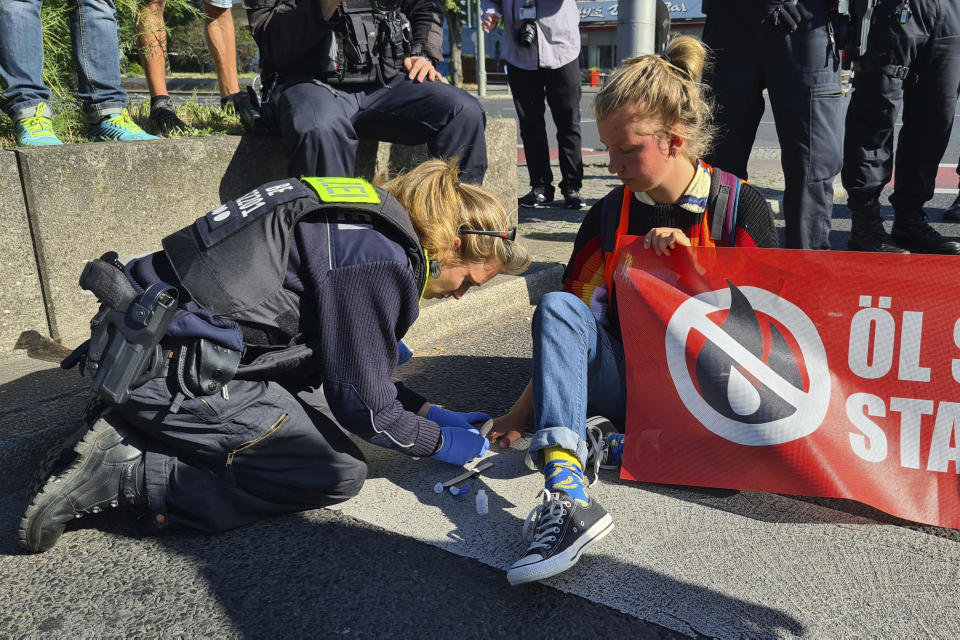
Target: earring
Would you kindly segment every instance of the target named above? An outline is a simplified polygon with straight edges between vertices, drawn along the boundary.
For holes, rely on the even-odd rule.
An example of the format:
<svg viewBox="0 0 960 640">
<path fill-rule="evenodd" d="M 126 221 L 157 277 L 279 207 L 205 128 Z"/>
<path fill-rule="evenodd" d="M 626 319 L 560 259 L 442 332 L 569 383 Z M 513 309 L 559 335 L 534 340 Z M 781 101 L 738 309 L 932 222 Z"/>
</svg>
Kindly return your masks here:
<svg viewBox="0 0 960 640">
<path fill-rule="evenodd" d="M 439 262 L 435 259 L 431 259 L 429 263 L 429 278 L 435 279 L 439 277 L 441 273 L 441 266 Z"/>
</svg>

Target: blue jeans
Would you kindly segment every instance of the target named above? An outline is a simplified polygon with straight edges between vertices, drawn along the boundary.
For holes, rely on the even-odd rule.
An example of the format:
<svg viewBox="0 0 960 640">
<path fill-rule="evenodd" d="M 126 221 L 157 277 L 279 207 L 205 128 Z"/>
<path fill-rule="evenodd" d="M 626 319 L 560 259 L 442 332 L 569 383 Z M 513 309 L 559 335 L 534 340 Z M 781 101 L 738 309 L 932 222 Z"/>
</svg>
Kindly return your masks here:
<svg viewBox="0 0 960 640">
<path fill-rule="evenodd" d="M 96 122 L 109 115 L 120 112 L 126 105 L 126 93 L 121 84 L 119 60 L 119 44 L 114 0 L 70 0 L 70 24 L 74 53 L 78 69 L 78 94 L 88 121 Z M 44 84 L 42 76 L 43 58 L 43 47 L 40 16 L 41 0 L 1 0 L 0 5 L 0 85 L 3 89 L 2 109 L 14 120 L 34 115 L 37 104 L 50 101 L 50 89 Z M 52 116 L 48 109 L 41 115 Z"/>
<path fill-rule="evenodd" d="M 533 381 L 535 434 L 530 445 L 530 455 L 539 462 L 536 453 L 545 448 L 556 446 L 575 452 L 582 465 L 586 465 L 587 452 L 586 437 L 586 420 L 589 415 L 602 415 L 622 426 L 626 407 L 624 355 L 622 342 L 599 325 L 587 305 L 573 294 L 552 291 L 542 298 L 533 318 Z"/>
</svg>

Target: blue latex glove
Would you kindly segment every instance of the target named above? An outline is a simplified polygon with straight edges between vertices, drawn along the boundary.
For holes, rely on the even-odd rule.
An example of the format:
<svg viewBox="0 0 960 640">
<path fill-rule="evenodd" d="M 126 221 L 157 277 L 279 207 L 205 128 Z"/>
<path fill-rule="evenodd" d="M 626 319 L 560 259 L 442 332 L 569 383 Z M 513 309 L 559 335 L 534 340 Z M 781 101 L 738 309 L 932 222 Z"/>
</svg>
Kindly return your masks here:
<svg viewBox="0 0 960 640">
<path fill-rule="evenodd" d="M 489 441 L 481 435 L 476 428 L 466 429 L 451 427 L 441 427 L 442 443 L 439 451 L 430 457 L 454 465 L 461 466 L 472 460 L 485 454 L 489 446 Z"/>
<path fill-rule="evenodd" d="M 490 416 L 482 412 L 477 412 L 463 413 L 451 411 L 432 405 L 426 417 L 437 424 L 442 427 L 453 427 L 463 429 L 475 429 L 474 423 L 482 423 L 490 419 Z"/>
</svg>

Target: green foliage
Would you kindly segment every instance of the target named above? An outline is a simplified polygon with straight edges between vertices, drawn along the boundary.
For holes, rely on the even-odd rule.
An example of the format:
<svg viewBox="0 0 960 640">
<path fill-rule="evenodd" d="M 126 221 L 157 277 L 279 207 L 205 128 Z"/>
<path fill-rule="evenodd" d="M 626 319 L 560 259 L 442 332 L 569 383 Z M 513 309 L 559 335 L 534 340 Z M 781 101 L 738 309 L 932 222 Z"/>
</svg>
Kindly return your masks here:
<svg viewBox="0 0 960 640">
<path fill-rule="evenodd" d="M 184 22 L 174 27 L 168 27 L 169 34 L 167 48 L 170 67 L 171 71 L 184 72 L 202 72 L 213 68 L 213 59 L 207 47 L 204 37 L 204 23 L 202 18 Z M 234 20 L 237 65 L 240 72 L 248 71 L 259 52 L 249 27 Z"/>
</svg>

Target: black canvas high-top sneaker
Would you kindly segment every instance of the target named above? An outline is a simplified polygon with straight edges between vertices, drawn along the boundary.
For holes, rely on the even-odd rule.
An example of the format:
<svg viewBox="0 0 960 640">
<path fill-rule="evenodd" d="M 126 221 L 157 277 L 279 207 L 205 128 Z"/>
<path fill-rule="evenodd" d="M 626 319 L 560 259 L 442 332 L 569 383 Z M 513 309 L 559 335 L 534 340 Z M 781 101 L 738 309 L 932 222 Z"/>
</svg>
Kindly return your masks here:
<svg viewBox="0 0 960 640">
<path fill-rule="evenodd" d="M 562 572 L 574 566 L 584 552 L 614 529 L 613 519 L 596 500 L 591 498 L 588 506 L 583 506 L 562 491 L 551 492 L 545 488 L 542 493 L 543 502 L 531 511 L 523 527 L 523 536 L 531 542 L 525 553 L 508 571 L 507 578 L 511 585 L 541 580 Z"/>
</svg>

